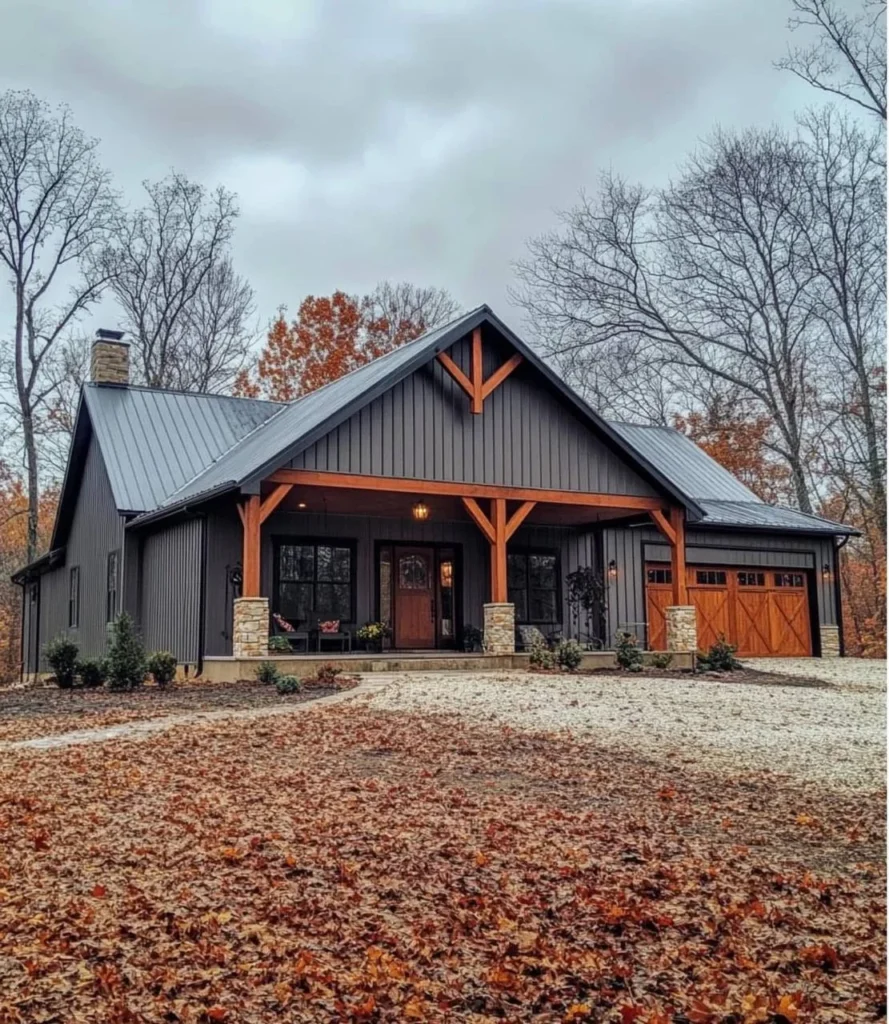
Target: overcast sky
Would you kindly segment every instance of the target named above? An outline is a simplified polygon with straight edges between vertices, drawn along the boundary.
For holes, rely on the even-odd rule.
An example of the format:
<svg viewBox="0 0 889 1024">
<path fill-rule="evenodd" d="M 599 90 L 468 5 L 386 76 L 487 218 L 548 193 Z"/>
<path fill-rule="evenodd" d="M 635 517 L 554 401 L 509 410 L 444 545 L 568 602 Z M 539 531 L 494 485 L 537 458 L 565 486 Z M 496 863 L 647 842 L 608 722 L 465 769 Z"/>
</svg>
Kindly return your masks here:
<svg viewBox="0 0 889 1024">
<path fill-rule="evenodd" d="M 102 140 L 102 156 L 129 200 L 138 202 L 141 179 L 162 177 L 172 167 L 208 184 L 222 183 L 239 193 L 242 212 L 234 243 L 236 267 L 254 284 L 263 321 L 283 302 L 294 308 L 305 294 L 366 290 L 384 278 L 446 287 L 467 308 L 486 301 L 518 327 L 518 311 L 509 307 L 510 261 L 521 255 L 525 238 L 550 226 L 555 209 L 570 205 L 581 186 L 594 187 L 597 172 L 610 166 L 633 178 L 657 183 L 713 127 L 785 122 L 815 97 L 806 87 L 770 66 L 788 44 L 784 0 L 223 0 L 0 0 L 0 87 L 27 87 L 45 99 L 69 103 L 80 126 Z"/>
</svg>

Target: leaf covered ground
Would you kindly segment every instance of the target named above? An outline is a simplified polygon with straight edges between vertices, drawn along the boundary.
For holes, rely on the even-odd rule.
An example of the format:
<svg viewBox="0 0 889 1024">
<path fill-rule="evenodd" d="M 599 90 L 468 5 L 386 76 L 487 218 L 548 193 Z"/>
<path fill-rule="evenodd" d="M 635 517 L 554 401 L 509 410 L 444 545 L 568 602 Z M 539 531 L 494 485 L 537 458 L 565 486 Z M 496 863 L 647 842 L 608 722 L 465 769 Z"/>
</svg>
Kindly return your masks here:
<svg viewBox="0 0 889 1024">
<path fill-rule="evenodd" d="M 0 1022 L 59 1022 L 472 1021 L 617 1021 L 623 1024 L 880 1020 L 884 1014 L 885 892 L 882 801 L 879 794 L 848 796 L 816 786 L 777 784 L 773 775 L 718 776 L 567 738 L 470 723 L 460 717 L 375 711 L 358 700 L 298 715 L 186 727 L 139 742 L 117 741 L 52 751 L 6 753 L 0 763 Z"/>
</svg>

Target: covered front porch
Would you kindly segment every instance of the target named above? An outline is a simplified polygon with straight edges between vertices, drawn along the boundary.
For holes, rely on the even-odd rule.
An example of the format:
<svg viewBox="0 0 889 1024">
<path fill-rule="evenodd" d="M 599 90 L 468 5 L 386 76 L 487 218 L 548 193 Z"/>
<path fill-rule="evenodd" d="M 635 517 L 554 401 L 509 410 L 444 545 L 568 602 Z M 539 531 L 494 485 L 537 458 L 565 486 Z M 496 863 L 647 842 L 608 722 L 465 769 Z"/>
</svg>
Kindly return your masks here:
<svg viewBox="0 0 889 1024">
<path fill-rule="evenodd" d="M 604 635 L 604 623 L 579 616 L 568 600 L 564 579 L 579 568 L 593 568 L 608 582 L 611 569 L 602 563 L 601 525 L 618 521 L 654 521 L 671 547 L 677 565 L 684 562 L 685 511 L 658 498 L 400 478 L 286 468 L 270 473 L 253 494 L 243 495 L 236 504 L 242 532 L 241 590 L 232 607 L 232 660 L 269 657 L 269 635 L 293 631 L 301 636 L 290 659 L 380 658 L 360 671 L 372 671 L 389 662 L 463 656 L 513 658 L 528 626 L 546 635 L 572 636 L 586 646 L 608 648 L 613 638 Z M 383 624 L 386 637 L 377 650 L 366 650 L 357 633 L 368 622 Z M 681 589 L 684 573 L 674 572 L 676 607 L 686 604 Z"/>
</svg>

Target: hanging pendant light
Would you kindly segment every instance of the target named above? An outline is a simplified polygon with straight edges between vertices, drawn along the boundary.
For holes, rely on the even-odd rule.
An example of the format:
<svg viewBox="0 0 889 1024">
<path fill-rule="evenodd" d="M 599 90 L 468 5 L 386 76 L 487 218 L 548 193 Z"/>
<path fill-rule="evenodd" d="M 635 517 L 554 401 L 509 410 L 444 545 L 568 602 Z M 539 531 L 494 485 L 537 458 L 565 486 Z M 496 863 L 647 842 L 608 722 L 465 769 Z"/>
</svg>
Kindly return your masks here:
<svg viewBox="0 0 889 1024">
<path fill-rule="evenodd" d="M 414 520 L 423 521 L 429 518 L 430 511 L 427 505 L 421 501 L 412 506 L 412 513 Z"/>
</svg>

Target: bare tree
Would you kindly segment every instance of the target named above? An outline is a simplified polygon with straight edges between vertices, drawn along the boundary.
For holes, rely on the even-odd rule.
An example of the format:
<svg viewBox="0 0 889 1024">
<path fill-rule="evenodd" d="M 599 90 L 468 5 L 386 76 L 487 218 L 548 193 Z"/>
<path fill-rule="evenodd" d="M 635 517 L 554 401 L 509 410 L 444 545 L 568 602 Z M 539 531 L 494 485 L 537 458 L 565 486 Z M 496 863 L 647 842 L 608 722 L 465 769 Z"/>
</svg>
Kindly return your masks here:
<svg viewBox="0 0 889 1024">
<path fill-rule="evenodd" d="M 777 62 L 777 67 L 791 72 L 815 88 L 843 98 L 886 121 L 886 49 L 885 0 L 865 0 L 857 14 L 849 14 L 833 0 L 790 0 L 795 13 L 787 22 L 791 31 L 814 31 L 817 39 L 810 45 L 790 48 L 786 56 Z"/>
<path fill-rule="evenodd" d="M 815 272 L 800 250 L 801 220 L 794 198 L 804 182 L 799 146 L 776 131 L 738 136 L 719 134 L 690 161 L 678 181 L 662 192 L 646 192 L 609 175 L 596 202 L 584 195 L 578 206 L 562 215 L 562 229 L 529 242 L 529 256 L 516 267 L 522 287 L 514 294 L 549 354 L 562 364 L 576 360 L 578 351 L 621 344 L 627 337 L 649 347 L 650 359 L 689 372 L 699 371 L 744 395 L 775 424 L 770 444 L 791 470 L 796 501 L 805 512 L 813 509 L 809 475 L 814 410 L 814 344 L 819 324 L 808 297 Z"/>
<path fill-rule="evenodd" d="M 432 287 L 420 287 L 407 282 L 393 283 L 387 281 L 379 283 L 363 303 L 368 319 L 379 322 L 385 321 L 388 326 L 388 335 L 394 346 L 404 341 L 404 335 L 416 336 L 417 329 L 424 331 L 433 329 L 453 319 L 460 311 L 459 305 L 446 290 Z"/>
<path fill-rule="evenodd" d="M 28 558 L 33 558 L 37 552 L 40 472 L 37 438 L 42 422 L 64 377 L 64 361 L 55 358 L 60 339 L 99 297 L 108 280 L 108 270 L 99 256 L 107 242 L 117 203 L 107 172 L 98 164 L 97 143 L 72 124 L 70 111 L 62 106 L 56 112 L 29 92 L 8 91 L 0 95 L 0 261 L 8 272 L 14 307 L 11 346 L 1 354 L 0 373 L 7 394 L 5 404 L 19 422 L 28 489 Z"/>
<path fill-rule="evenodd" d="M 243 366 L 252 336 L 250 322 L 254 312 L 252 288 L 233 272 L 228 252 L 238 211 L 234 195 L 221 187 L 211 192 L 178 173 L 160 182 L 144 184 L 149 199 L 145 208 L 120 218 L 117 242 L 107 261 L 113 291 L 123 315 L 121 325 L 131 334 L 136 372 L 147 385 L 200 391 L 226 388 Z"/>
<path fill-rule="evenodd" d="M 801 120 L 805 150 L 805 187 L 800 194 L 802 238 L 806 254 L 817 277 L 813 306 L 828 343 L 825 355 L 832 372 L 826 375 L 821 392 L 824 429 L 829 440 L 823 446 L 826 471 L 837 478 L 838 489 L 854 493 L 857 506 L 886 540 L 886 416 L 885 389 L 886 288 L 885 173 L 882 130 L 869 131 L 849 117 L 830 107 L 806 114 Z"/>
</svg>

